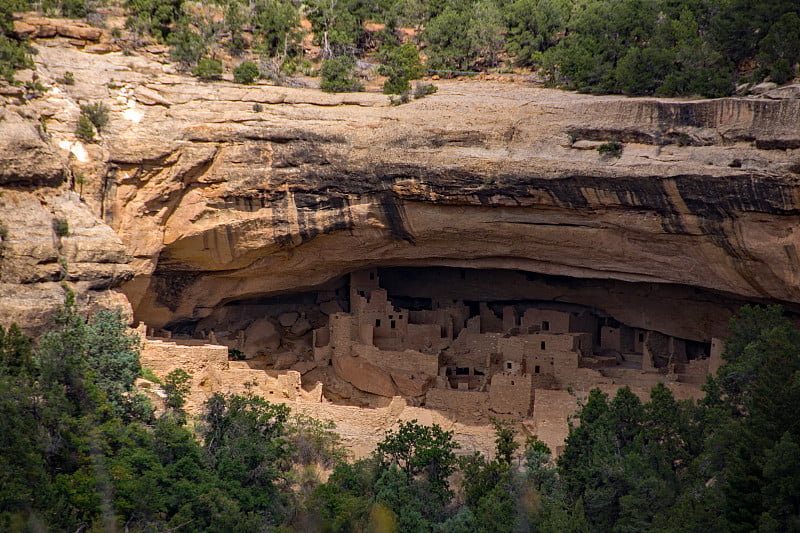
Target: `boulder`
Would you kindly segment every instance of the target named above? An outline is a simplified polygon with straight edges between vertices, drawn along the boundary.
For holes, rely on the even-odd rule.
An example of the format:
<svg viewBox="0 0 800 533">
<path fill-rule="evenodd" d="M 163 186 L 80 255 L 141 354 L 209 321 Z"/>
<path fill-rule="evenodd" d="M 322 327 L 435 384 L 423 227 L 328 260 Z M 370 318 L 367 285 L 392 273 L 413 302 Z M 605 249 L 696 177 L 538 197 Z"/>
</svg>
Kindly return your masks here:
<svg viewBox="0 0 800 533">
<path fill-rule="evenodd" d="M 281 314 L 278 319 L 281 326 L 285 327 L 289 327 L 293 325 L 298 319 L 300 315 L 296 312 L 289 312 Z"/>
<path fill-rule="evenodd" d="M 133 95 L 137 102 L 146 106 L 161 105 L 167 107 L 171 107 L 172 102 L 166 98 L 160 93 L 157 91 L 144 86 L 138 86 L 135 90 Z"/>
<path fill-rule="evenodd" d="M 763 96 L 770 99 L 800 99 L 800 83 L 797 83 L 777 88 L 764 92 Z"/>
<path fill-rule="evenodd" d="M 304 318 L 301 318 L 294 323 L 290 330 L 291 334 L 296 336 L 300 336 L 304 335 L 310 331 L 312 327 L 308 319 Z"/>
<path fill-rule="evenodd" d="M 750 88 L 750 93 L 760 95 L 777 88 L 777 84 L 773 82 L 764 82 L 754 86 Z"/>
<path fill-rule="evenodd" d="M 348 382 L 358 389 L 367 392 L 381 396 L 387 397 L 391 397 L 395 395 L 395 389 L 391 377 L 385 372 L 381 370 L 376 366 L 361 358 L 349 356 L 333 357 L 333 366 L 336 373 L 340 378 Z"/>
<path fill-rule="evenodd" d="M 286 352 L 278 355 L 275 360 L 273 367 L 274 370 L 284 370 L 292 368 L 297 362 L 298 357 L 296 353 L 292 352 Z"/>
<path fill-rule="evenodd" d="M 415 397 L 424 395 L 430 387 L 435 378 L 425 374 L 413 374 L 397 372 L 392 372 L 391 377 L 396 386 L 399 393 L 404 396 L 410 396 Z"/>
<path fill-rule="evenodd" d="M 99 43 L 86 46 L 84 50 L 89 53 L 98 54 L 105 54 L 120 50 L 116 45 L 109 43 Z"/>
<path fill-rule="evenodd" d="M 331 315 L 337 313 L 342 312 L 342 308 L 337 301 L 327 301 L 320 304 L 319 308 L 321 312 L 327 315 Z"/>
<path fill-rule="evenodd" d="M 61 36 L 73 39 L 88 41 L 100 41 L 103 36 L 103 30 L 98 28 L 91 27 L 87 25 L 69 24 L 62 23 L 56 26 L 58 34 Z"/>
<path fill-rule="evenodd" d="M 303 375 L 311 371 L 317 367 L 317 363 L 313 361 L 301 361 L 294 364 L 291 369 L 296 371 Z"/>
<path fill-rule="evenodd" d="M 245 342 L 243 351 L 249 359 L 259 353 L 266 352 L 271 352 L 277 349 L 280 345 L 280 333 L 277 325 L 270 317 L 264 317 L 253 322 L 245 331 Z"/>
</svg>

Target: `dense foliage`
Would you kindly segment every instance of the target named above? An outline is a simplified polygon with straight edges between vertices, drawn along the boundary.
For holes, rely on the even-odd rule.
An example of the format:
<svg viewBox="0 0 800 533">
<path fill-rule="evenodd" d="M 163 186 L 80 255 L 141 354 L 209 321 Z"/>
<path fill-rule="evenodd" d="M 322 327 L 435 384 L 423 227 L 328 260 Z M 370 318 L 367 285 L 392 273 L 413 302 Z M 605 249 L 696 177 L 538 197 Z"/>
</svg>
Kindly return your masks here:
<svg viewBox="0 0 800 533">
<path fill-rule="evenodd" d="M 796 75 L 800 56 L 800 21 L 796 2 L 781 0 L 754 2 L 746 0 L 699 0 L 676 2 L 669 0 L 471 0 L 456 2 L 449 0 L 308 0 L 304 2 L 219 0 L 202 3 L 151 3 L 147 0 L 129 0 L 129 27 L 172 43 L 175 57 L 191 67 L 211 48 L 223 46 L 236 55 L 246 48 L 245 32 L 253 35 L 252 50 L 258 51 L 265 68 L 280 72 L 297 68 L 302 36 L 299 23 L 302 13 L 310 22 L 314 43 L 320 47 L 322 60 L 371 56 L 379 49 L 380 72 L 390 77 L 384 91 L 399 94 L 408 90 L 406 69 L 413 61 L 411 49 L 400 46 L 400 26 L 413 27 L 417 32 L 404 42 L 422 52 L 428 69 L 454 72 L 492 69 L 501 65 L 539 69 L 552 84 L 584 91 L 606 93 L 721 96 L 732 93 L 736 82 L 770 79 L 781 84 Z M 366 30 L 368 21 L 386 25 L 383 31 Z"/>
<path fill-rule="evenodd" d="M 57 318 L 58 328 L 45 334 L 34 347 L 16 326 L 0 330 L 0 531 L 55 530 L 76 531 L 165 531 L 189 525 L 192 531 L 263 531 L 288 519 L 294 505 L 291 488 L 297 465 L 329 464 L 342 458 L 341 446 L 329 427 L 304 417 L 290 417 L 287 407 L 271 404 L 256 396 L 212 396 L 198 430 L 201 440 L 187 425 L 182 409 L 188 374 L 177 370 L 166 377 L 167 410 L 156 418 L 148 400 L 136 392 L 132 384 L 140 372 L 137 337 L 129 333 L 119 313 L 102 312 L 87 320 L 77 313 L 70 298 Z"/>
<path fill-rule="evenodd" d="M 187 70 L 195 69 L 196 75 L 209 79 L 218 78 L 218 55 L 223 52 L 235 57 L 246 54 L 256 62 L 262 76 L 278 81 L 298 70 L 311 72 L 304 54 L 303 17 L 310 26 L 311 41 L 319 47 L 319 59 L 378 60 L 380 73 L 389 77 L 385 92 L 397 95 L 409 91 L 408 80 L 417 78 L 415 61 L 424 57 L 424 67 L 446 76 L 463 71 L 510 70 L 512 66 L 539 71 L 552 85 L 596 93 L 724 96 L 732 93 L 737 83 L 770 80 L 781 84 L 797 76 L 800 59 L 800 8 L 795 0 L 693 0 L 679 3 L 672 0 L 353 0 L 168 0 L 126 0 L 127 27 L 140 42 L 151 38 L 171 45 L 173 59 Z M 47 14 L 93 18 L 105 0 L 50 0 L 43 2 L 0 0 L 0 75 L 10 79 L 15 70 L 30 65 L 26 47 L 11 31 L 11 12 L 35 7 Z M 354 90 L 345 83 L 326 84 L 329 90 Z M 398 28 L 413 28 L 411 33 Z"/>
<path fill-rule="evenodd" d="M 15 326 L 0 329 L 0 531 L 85 530 L 167 531 L 188 528 L 194 531 L 390 531 L 457 532 L 800 531 L 800 333 L 778 307 L 744 307 L 731 324 L 723 364 L 714 380 L 709 377 L 701 402 L 677 401 L 665 385 L 656 385 L 646 403 L 625 387 L 612 398 L 593 389 L 579 409 L 562 453 L 554 464 L 549 448 L 532 436 L 521 447 L 510 421 L 495 421 L 496 449 L 493 459 L 476 453 L 459 456 L 451 431 L 406 421 L 387 433 L 371 457 L 348 462 L 332 425 L 290 414 L 288 407 L 251 395 L 213 395 L 195 425 L 188 424 L 183 408 L 191 376 L 179 369 L 163 379 L 167 409 L 158 416 L 132 385 L 140 372 L 137 337 L 129 333 L 119 313 L 103 312 L 87 319 L 76 313 L 71 295 L 56 317 L 57 327 L 33 343 Z M 319 477 L 324 468 L 331 474 L 325 483 Z"/>
<path fill-rule="evenodd" d="M 8 81 L 12 81 L 14 73 L 16 70 L 30 66 L 31 62 L 29 57 L 27 48 L 23 42 L 13 34 L 12 14 L 25 6 L 25 2 L 21 0 L 0 0 L 0 77 Z"/>
</svg>

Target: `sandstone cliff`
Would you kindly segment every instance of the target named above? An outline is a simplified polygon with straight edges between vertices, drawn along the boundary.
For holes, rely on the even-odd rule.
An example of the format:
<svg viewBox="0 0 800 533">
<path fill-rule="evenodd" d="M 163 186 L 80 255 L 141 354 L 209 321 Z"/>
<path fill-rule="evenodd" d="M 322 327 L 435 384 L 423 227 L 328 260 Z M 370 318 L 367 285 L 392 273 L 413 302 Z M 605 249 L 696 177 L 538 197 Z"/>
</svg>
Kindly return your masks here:
<svg viewBox="0 0 800 533">
<path fill-rule="evenodd" d="M 110 289 L 121 286 L 137 318 L 157 327 L 200 320 L 225 302 L 311 289 L 351 271 L 371 265 L 434 266 L 504 269 L 599 280 L 592 297 L 636 318 L 653 306 L 672 319 L 660 328 L 667 333 L 698 339 L 720 333 L 738 298 L 800 303 L 798 211 L 800 204 L 800 101 L 793 99 L 666 100 L 579 95 L 512 83 L 442 81 L 435 96 L 394 107 L 380 94 L 327 95 L 312 89 L 201 83 L 179 75 L 155 56 L 96 55 L 55 41 L 41 41 L 36 59 L 39 80 L 52 88 L 42 97 L 25 103 L 8 96 L 0 124 L 0 184 L 5 187 L 1 214 L 5 226 L 1 317 L 26 321 L 56 300 L 59 279 L 66 277 L 87 298 L 112 299 Z M 97 143 L 83 144 L 73 136 L 80 103 L 102 101 L 111 108 L 111 122 Z M 612 140 L 624 144 L 620 157 L 598 154 L 597 145 Z M 51 220 L 61 217 L 69 221 L 71 236 L 58 238 Z M 623 286 L 638 287 L 638 303 L 628 305 L 618 294 Z M 77 83 L 70 87 L 54 81 L 66 71 L 74 72 Z"/>
</svg>

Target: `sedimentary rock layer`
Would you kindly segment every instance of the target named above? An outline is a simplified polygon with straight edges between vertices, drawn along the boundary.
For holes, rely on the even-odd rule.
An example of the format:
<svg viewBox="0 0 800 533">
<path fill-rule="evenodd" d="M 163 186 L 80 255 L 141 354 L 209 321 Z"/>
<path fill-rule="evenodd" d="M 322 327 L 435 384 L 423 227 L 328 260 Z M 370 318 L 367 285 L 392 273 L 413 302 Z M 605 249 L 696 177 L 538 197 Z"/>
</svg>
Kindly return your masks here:
<svg viewBox="0 0 800 533">
<path fill-rule="evenodd" d="M 372 265 L 436 266 L 507 269 L 562 276 L 695 287 L 741 298 L 800 303 L 798 248 L 800 153 L 800 101 L 733 99 L 694 101 L 588 96 L 532 87 L 521 83 L 440 82 L 436 95 L 395 107 L 381 94 L 326 95 L 315 90 L 265 86 L 243 87 L 224 82 L 205 85 L 175 74 L 147 57 L 99 56 L 44 46 L 36 59 L 41 79 L 47 82 L 70 69 L 79 81 L 26 106 L 5 106 L 20 137 L 0 141 L 35 147 L 38 164 L 25 166 L 18 157 L 0 176 L 6 184 L 50 185 L 59 162 L 87 177 L 86 204 L 117 232 L 132 260 L 133 279 L 123 286 L 136 316 L 156 327 L 200 319 L 227 301 L 312 289 L 345 273 Z M 98 144 L 82 145 L 73 136 L 79 101 L 102 101 L 109 104 L 111 121 Z M 37 141 L 26 128 L 23 108 L 47 125 L 47 136 Z M 621 156 L 601 155 L 596 148 L 605 142 L 621 142 Z"/>
</svg>

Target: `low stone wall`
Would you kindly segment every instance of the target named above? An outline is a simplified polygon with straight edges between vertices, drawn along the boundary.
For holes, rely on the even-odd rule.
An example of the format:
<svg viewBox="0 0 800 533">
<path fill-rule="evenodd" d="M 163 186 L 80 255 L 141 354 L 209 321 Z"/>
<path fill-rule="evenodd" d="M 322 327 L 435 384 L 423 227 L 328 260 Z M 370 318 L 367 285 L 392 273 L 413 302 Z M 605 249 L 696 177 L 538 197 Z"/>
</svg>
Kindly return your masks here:
<svg viewBox="0 0 800 533">
<path fill-rule="evenodd" d="M 397 351 L 381 350 L 373 346 L 361 345 L 353 345 L 352 350 L 352 354 L 362 358 L 382 369 L 404 371 L 410 373 L 422 373 L 432 376 L 438 375 L 439 369 L 439 356 L 426 354 L 412 350 Z"/>
<path fill-rule="evenodd" d="M 181 369 L 191 374 L 190 391 L 185 408 L 190 413 L 199 413 L 205 401 L 215 393 L 243 394 L 251 392 L 273 402 L 293 401 L 320 402 L 322 398 L 322 388 L 321 383 L 310 392 L 301 388 L 301 374 L 296 371 L 280 371 L 251 368 L 246 361 L 228 361 L 228 347 L 219 345 L 205 344 L 201 341 L 185 340 L 145 339 L 140 355 L 141 366 L 151 369 L 154 374 L 163 380 L 172 370 Z"/>
<path fill-rule="evenodd" d="M 428 391 L 426 397 L 426 407 L 432 409 L 446 411 L 459 419 L 472 420 L 481 420 L 486 418 L 486 408 L 488 404 L 488 393 L 475 391 L 466 391 L 455 389 L 447 389 L 435 388 Z"/>
</svg>

